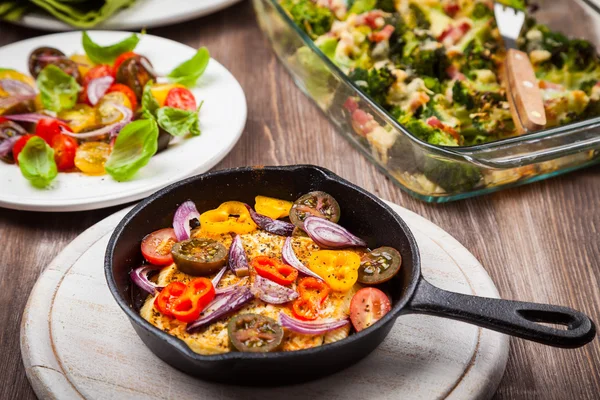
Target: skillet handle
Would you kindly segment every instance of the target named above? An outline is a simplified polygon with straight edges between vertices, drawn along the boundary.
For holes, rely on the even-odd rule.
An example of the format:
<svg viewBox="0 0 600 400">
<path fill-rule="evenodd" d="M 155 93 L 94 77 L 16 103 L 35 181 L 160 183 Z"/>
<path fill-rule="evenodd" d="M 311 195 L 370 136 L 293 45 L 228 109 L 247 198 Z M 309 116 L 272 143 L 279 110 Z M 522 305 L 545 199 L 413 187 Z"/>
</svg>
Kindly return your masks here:
<svg viewBox="0 0 600 400">
<path fill-rule="evenodd" d="M 462 321 L 510 335 L 556 347 L 571 348 L 580 347 L 591 341 L 595 336 L 596 331 L 594 323 L 583 313 L 566 307 L 472 296 L 451 292 L 435 287 L 425 280 L 421 279 L 411 299 L 405 309 L 409 312 L 434 315 Z M 564 325 L 566 329 L 554 328 L 540 323 Z"/>
</svg>

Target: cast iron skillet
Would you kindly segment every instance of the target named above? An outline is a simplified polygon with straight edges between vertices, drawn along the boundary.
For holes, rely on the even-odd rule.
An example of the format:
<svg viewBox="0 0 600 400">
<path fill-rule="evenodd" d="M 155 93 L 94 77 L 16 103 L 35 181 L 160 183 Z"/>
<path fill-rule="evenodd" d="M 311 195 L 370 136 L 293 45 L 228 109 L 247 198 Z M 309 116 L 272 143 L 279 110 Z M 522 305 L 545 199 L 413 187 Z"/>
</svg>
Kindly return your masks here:
<svg viewBox="0 0 600 400">
<path fill-rule="evenodd" d="M 410 313 L 429 314 L 463 321 L 511 335 L 553 346 L 569 348 L 579 347 L 591 341 L 595 335 L 595 324 L 583 313 L 564 307 L 477 297 L 448 292 L 431 285 L 421 275 L 419 248 L 411 232 L 403 220 L 378 198 L 320 167 L 301 165 L 297 166 L 253 168 L 240 168 L 199 175 L 174 184 L 154 194 L 140 203 L 124 217 L 112 235 L 105 255 L 105 273 L 110 290 L 119 305 L 127 315 L 140 338 L 157 356 L 169 364 L 189 374 L 202 378 L 231 384 L 260 385 L 295 383 L 325 376 L 350 366 L 367 355 L 383 341 L 398 317 Z M 215 208 L 224 201 L 236 200 L 252 204 L 257 194 L 292 200 L 312 190 L 323 190 L 335 197 L 341 206 L 342 214 L 340 224 L 368 242 L 369 247 L 391 246 L 399 250 L 403 259 L 401 271 L 388 285 L 393 301 L 393 309 L 373 326 L 342 341 L 307 350 L 261 354 L 232 352 L 220 355 L 203 356 L 192 352 L 184 342 L 158 329 L 143 319 L 134 306 L 138 288 L 132 288 L 128 273 L 143 262 L 139 246 L 143 237 L 154 230 L 171 226 L 174 213 L 179 204 L 189 199 L 195 202 L 200 212 Z M 565 329 L 553 328 L 536 322 L 564 325 Z"/>
</svg>

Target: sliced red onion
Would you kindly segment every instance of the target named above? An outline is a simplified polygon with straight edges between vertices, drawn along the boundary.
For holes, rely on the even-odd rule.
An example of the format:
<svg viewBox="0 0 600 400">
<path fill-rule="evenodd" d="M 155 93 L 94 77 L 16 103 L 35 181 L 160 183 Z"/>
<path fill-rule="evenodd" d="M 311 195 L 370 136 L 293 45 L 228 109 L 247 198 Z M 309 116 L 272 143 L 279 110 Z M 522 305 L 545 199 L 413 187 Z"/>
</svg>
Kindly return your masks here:
<svg viewBox="0 0 600 400">
<path fill-rule="evenodd" d="M 282 326 L 290 330 L 303 334 L 315 335 L 324 333 L 344 326 L 349 323 L 349 319 L 336 320 L 328 319 L 330 320 L 312 321 L 301 321 L 291 317 L 284 312 L 282 310 L 279 315 L 279 320 Z"/>
<path fill-rule="evenodd" d="M 270 233 L 283 236 L 291 236 L 295 226 L 291 223 L 279 220 L 275 220 L 269 217 L 256 213 L 249 205 L 245 204 L 254 222 L 262 229 Z"/>
<path fill-rule="evenodd" d="M 114 82 L 114 78 L 111 76 L 104 76 L 92 80 L 88 83 L 87 88 L 87 95 L 89 100 L 92 105 L 96 105 L 99 101 L 106 93 L 107 91 Z"/>
<path fill-rule="evenodd" d="M 229 250 L 228 263 L 229 268 L 239 277 L 246 276 L 249 274 L 249 266 L 247 258 L 242 242 L 240 235 L 236 235 L 233 240 Z"/>
<path fill-rule="evenodd" d="M 285 287 L 274 282 L 259 275 L 256 275 L 251 290 L 254 295 L 269 304 L 283 304 L 296 299 L 299 297 L 298 293 L 292 289 Z"/>
<path fill-rule="evenodd" d="M 308 216 L 304 222 L 304 229 L 314 242 L 316 242 L 320 247 L 329 248 L 358 247 L 366 247 L 368 243 L 354 235 L 341 226 L 326 219 L 312 216 Z"/>
<path fill-rule="evenodd" d="M 173 223 L 173 227 L 178 241 L 189 240 L 191 232 L 190 221 L 194 219 L 199 219 L 200 215 L 194 203 L 190 199 L 181 204 L 176 211 L 174 216 Z"/>
<path fill-rule="evenodd" d="M 19 140 L 21 136 L 17 135 L 18 136 L 14 136 L 7 138 L 0 142 L 0 157 L 4 157 L 8 155 L 12 150 L 14 146 L 15 143 Z"/>
<path fill-rule="evenodd" d="M 149 272 L 163 267 L 150 266 L 146 265 L 135 269 L 130 272 L 130 277 L 134 284 L 136 284 L 139 288 L 152 295 L 156 294 L 164 288 L 157 285 L 149 280 L 147 276 Z"/>
<path fill-rule="evenodd" d="M 214 288 L 216 289 L 225 272 L 226 272 L 227 267 L 223 267 L 211 281 Z"/>
<path fill-rule="evenodd" d="M 300 272 L 306 275 L 314 277 L 320 280 L 324 280 L 320 276 L 315 273 L 305 266 L 297 257 L 292 247 L 292 237 L 287 237 L 283 246 L 282 251 L 282 258 L 285 263 L 296 269 Z"/>
<path fill-rule="evenodd" d="M 36 95 L 34 94 L 32 95 L 11 95 L 10 97 L 0 98 L 0 108 L 7 108 L 19 103 L 35 99 Z"/>
<path fill-rule="evenodd" d="M 109 125 L 108 125 L 96 130 L 83 133 L 74 133 L 67 130 L 61 127 L 61 132 L 66 135 L 78 139 L 89 139 L 103 136 L 107 135 L 114 136 L 118 135 L 121 129 L 130 122 L 133 117 L 133 112 L 127 107 L 117 104 L 113 104 L 115 108 L 116 108 L 123 114 L 123 118 L 119 122 Z"/>
<path fill-rule="evenodd" d="M 218 296 L 206 309 L 201 315 L 199 319 L 187 325 L 186 330 L 188 333 L 192 333 L 232 312 L 237 310 L 249 301 L 254 298 L 249 287 L 244 286 L 230 294 Z"/>
<path fill-rule="evenodd" d="M 0 79 L 0 87 L 5 91 L 12 95 L 31 95 L 35 96 L 36 92 L 34 88 L 24 82 L 18 80 L 12 79 Z"/>
<path fill-rule="evenodd" d="M 66 122 L 62 120 L 48 115 L 37 113 L 24 113 L 26 114 L 21 114 L 3 115 L 4 118 L 14 121 L 23 122 L 37 123 L 42 119 L 53 119 L 58 120 L 64 122 Z"/>
<path fill-rule="evenodd" d="M 216 294 L 228 294 L 236 290 L 241 286 L 245 286 L 249 279 L 248 277 L 245 277 L 239 281 L 235 284 L 224 287 L 218 288 L 216 290 Z"/>
</svg>

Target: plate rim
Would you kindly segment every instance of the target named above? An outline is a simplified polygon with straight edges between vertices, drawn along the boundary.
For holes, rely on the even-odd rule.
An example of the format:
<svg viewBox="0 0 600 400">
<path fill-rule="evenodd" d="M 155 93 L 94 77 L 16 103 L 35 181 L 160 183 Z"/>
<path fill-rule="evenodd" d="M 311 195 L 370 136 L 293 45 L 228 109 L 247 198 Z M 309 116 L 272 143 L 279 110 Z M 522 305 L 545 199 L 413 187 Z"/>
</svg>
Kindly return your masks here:
<svg viewBox="0 0 600 400">
<path fill-rule="evenodd" d="M 209 171 L 229 154 L 238 142 L 246 127 L 248 114 L 248 106 L 245 92 L 236 77 L 223 65 L 211 57 L 210 62 L 214 64 L 231 78 L 231 82 L 240 96 L 239 100 L 242 107 L 239 112 L 241 122 L 238 130 L 233 136 L 233 140 L 219 153 L 214 154 L 201 165 L 192 170 L 151 187 L 141 187 L 124 196 L 105 195 L 86 200 L 79 198 L 48 203 L 48 199 L 15 198 L 3 198 L 0 194 L 0 207 L 16 210 L 25 211 L 52 212 L 74 212 L 100 209 L 128 203 L 139 200 L 175 182 L 197 174 Z M 65 36 L 79 35 L 81 31 L 70 31 L 64 32 L 51 33 L 22 40 L 0 47 L 0 51 L 11 51 L 12 47 L 17 47 L 29 44 L 43 39 L 58 40 Z M 171 39 L 149 34 L 143 34 L 148 38 L 186 47 L 191 50 L 195 50 L 191 46 Z M 115 30 L 98 30 L 93 33 L 113 35 L 126 35 L 130 32 Z"/>
</svg>

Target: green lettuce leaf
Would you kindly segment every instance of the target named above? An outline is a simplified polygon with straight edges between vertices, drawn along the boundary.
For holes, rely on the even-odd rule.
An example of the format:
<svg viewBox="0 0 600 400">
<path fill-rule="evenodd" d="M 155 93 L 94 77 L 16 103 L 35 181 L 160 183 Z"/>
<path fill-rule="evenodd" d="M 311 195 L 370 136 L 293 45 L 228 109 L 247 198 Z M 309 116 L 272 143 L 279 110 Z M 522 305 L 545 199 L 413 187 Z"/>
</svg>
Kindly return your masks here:
<svg viewBox="0 0 600 400">
<path fill-rule="evenodd" d="M 119 55 L 134 50 L 139 42 L 139 38 L 137 34 L 133 34 L 127 38 L 117 43 L 107 46 L 101 46 L 92 41 L 87 32 L 84 30 L 82 37 L 82 44 L 85 52 L 89 59 L 95 63 L 100 64 L 112 64 Z"/>
<path fill-rule="evenodd" d="M 143 167 L 148 163 L 151 158 L 157 151 L 157 141 L 159 132 L 158 127 L 154 119 L 142 119 L 130 123 L 121 130 L 115 142 L 112 153 L 105 164 L 105 169 L 116 181 L 125 181 L 130 179 Z"/>
<path fill-rule="evenodd" d="M 37 78 L 37 86 L 41 94 L 41 99 L 42 103 L 46 109 L 57 112 L 67 109 L 71 109 L 76 103 L 78 98 L 78 94 L 81 88 L 73 76 L 67 74 L 55 65 L 50 64 L 41 71 Z"/>
<path fill-rule="evenodd" d="M 195 136 L 200 135 L 201 132 L 199 128 L 199 112 L 203 102 L 202 102 L 197 110 L 191 110 L 193 111 L 179 109 L 170 107 L 163 107 L 157 110 L 157 121 L 160 127 L 173 136 L 184 136 L 189 133 Z"/>
<path fill-rule="evenodd" d="M 178 83 L 188 87 L 192 87 L 195 86 L 197 81 L 204 72 L 210 59 L 210 55 L 208 49 L 202 46 L 192 58 L 182 63 L 170 72 L 168 76 L 172 82 Z"/>
<path fill-rule="evenodd" d="M 29 139 L 23 149 L 19 154 L 18 159 L 21 172 L 24 177 L 29 180 L 32 185 L 39 188 L 43 188 L 49 185 L 56 177 L 58 173 L 57 166 L 54 157 L 54 150 L 41 138 L 36 136 Z"/>
</svg>

